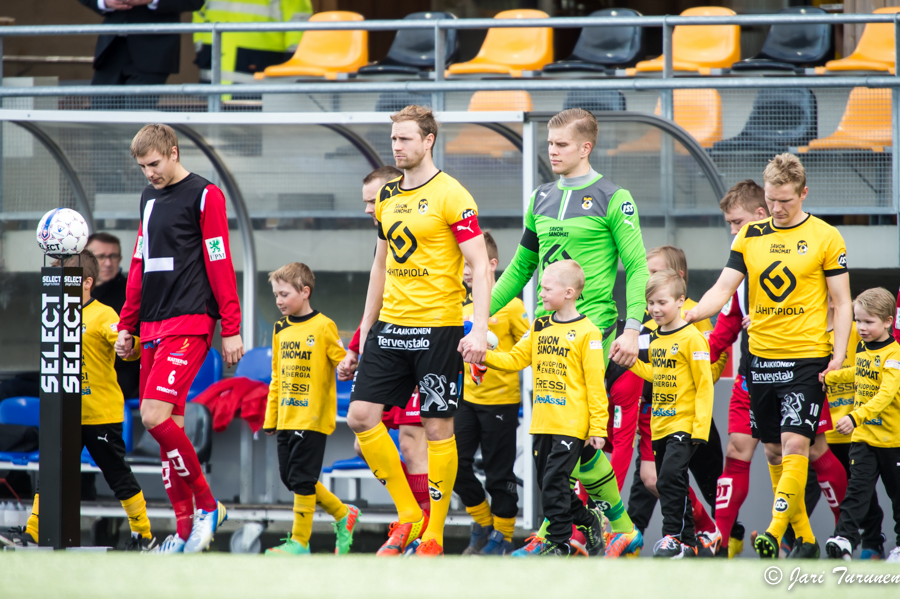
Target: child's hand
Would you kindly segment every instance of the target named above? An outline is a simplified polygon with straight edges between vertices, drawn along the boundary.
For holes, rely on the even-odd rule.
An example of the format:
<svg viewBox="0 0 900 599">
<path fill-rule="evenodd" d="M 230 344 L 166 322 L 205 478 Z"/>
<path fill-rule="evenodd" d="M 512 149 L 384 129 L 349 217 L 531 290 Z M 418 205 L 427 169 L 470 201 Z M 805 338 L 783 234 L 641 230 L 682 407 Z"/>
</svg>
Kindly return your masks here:
<svg viewBox="0 0 900 599">
<path fill-rule="evenodd" d="M 841 418 L 838 422 L 834 429 L 841 434 L 846 435 L 851 434 L 855 428 L 854 420 L 848 415 Z"/>
<path fill-rule="evenodd" d="M 124 330 L 118 331 L 118 337 L 114 347 L 116 353 L 121 359 L 126 360 L 134 354 L 134 338 L 130 333 Z"/>
<path fill-rule="evenodd" d="M 487 371 L 487 367 L 483 365 L 472 363 L 474 364 L 469 364 L 470 370 L 470 374 L 472 378 L 476 385 L 481 385 L 483 378 Z"/>
<path fill-rule="evenodd" d="M 590 444 L 594 449 L 599 451 L 602 450 L 605 444 L 605 439 L 602 437 L 591 436 L 589 439 Z"/>
<path fill-rule="evenodd" d="M 358 354 L 352 350 L 348 350 L 343 360 L 337 365 L 338 377 L 339 381 L 347 381 L 352 380 L 358 364 Z"/>
<path fill-rule="evenodd" d="M 271 436 L 275 434 L 276 433 L 276 429 L 263 429 L 263 431 L 266 435 Z"/>
</svg>

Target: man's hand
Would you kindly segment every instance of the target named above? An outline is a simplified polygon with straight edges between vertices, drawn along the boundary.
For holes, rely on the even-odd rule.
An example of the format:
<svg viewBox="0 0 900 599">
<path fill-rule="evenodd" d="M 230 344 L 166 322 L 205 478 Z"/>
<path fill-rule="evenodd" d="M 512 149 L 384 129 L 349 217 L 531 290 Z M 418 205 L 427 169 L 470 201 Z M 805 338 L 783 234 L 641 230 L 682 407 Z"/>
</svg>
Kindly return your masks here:
<svg viewBox="0 0 900 599">
<path fill-rule="evenodd" d="M 347 381 L 352 380 L 358 364 L 358 354 L 354 351 L 348 350 L 343 360 L 337 365 L 338 377 L 339 381 Z"/>
<path fill-rule="evenodd" d="M 746 330 L 747 329 L 748 329 L 751 323 L 751 319 L 750 316 L 744 316 L 742 319 L 742 328 Z"/>
<path fill-rule="evenodd" d="M 271 436 L 275 434 L 276 433 L 276 429 L 263 429 L 263 431 L 266 435 Z"/>
<path fill-rule="evenodd" d="M 845 356 L 838 356 L 830 360 L 825 370 L 820 373 L 820 381 L 824 383 L 824 379 L 827 374 L 832 371 L 841 369 Z"/>
<path fill-rule="evenodd" d="M 605 444 L 605 439 L 602 437 L 591 436 L 588 440 L 590 445 L 596 450 L 601 451 Z"/>
<path fill-rule="evenodd" d="M 852 418 L 848 415 L 841 418 L 835 426 L 835 430 L 841 434 L 846 435 L 850 435 L 855 428 L 855 426 Z"/>
<path fill-rule="evenodd" d="M 124 0 L 106 0 L 105 5 L 107 10 L 117 11 L 130 10 L 133 6 Z"/>
<path fill-rule="evenodd" d="M 610 352 L 610 359 L 616 363 L 626 368 L 631 368 L 637 360 L 639 351 L 638 340 L 639 332 L 633 329 L 626 329 L 613 343 Z"/>
<path fill-rule="evenodd" d="M 222 338 L 222 349 L 223 357 L 228 367 L 230 368 L 235 365 L 244 356 L 244 350 L 242 340 L 240 334 Z"/>
<path fill-rule="evenodd" d="M 124 330 L 120 330 L 118 333 L 118 337 L 114 347 L 116 353 L 121 359 L 126 360 L 134 354 L 134 338 L 130 333 Z"/>
<path fill-rule="evenodd" d="M 142 6 L 151 4 L 153 0 L 121 0 L 127 4 L 131 7 Z"/>
<path fill-rule="evenodd" d="M 458 346 L 458 350 L 463 356 L 464 362 L 478 364 L 482 364 L 485 358 L 487 345 L 486 336 L 486 329 L 480 330 L 473 327 L 473 330 L 460 341 Z"/>
</svg>

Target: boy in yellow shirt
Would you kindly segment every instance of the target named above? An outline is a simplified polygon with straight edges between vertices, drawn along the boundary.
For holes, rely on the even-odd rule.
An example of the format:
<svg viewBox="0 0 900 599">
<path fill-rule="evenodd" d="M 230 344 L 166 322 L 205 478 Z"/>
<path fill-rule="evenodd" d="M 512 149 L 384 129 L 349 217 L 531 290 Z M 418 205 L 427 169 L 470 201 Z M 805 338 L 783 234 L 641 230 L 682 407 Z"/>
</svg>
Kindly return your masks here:
<svg viewBox="0 0 900 599">
<path fill-rule="evenodd" d="M 333 321 L 311 308 L 309 300 L 315 285 L 315 276 L 306 264 L 294 262 L 268 274 L 278 308 L 284 316 L 274 324 L 272 371 L 264 428 L 267 435 L 277 434 L 279 472 L 285 486 L 294 493 L 294 521 L 291 535 L 283 544 L 265 551 L 270 555 L 308 555 L 314 512 L 317 504 L 333 517 L 336 536 L 335 554 L 347 554 L 352 544 L 353 533 L 360 514 L 358 507 L 344 504 L 318 481 L 324 456 L 327 438 L 335 429 L 337 407 L 335 369 L 346 353 Z"/>
<path fill-rule="evenodd" d="M 570 487 L 570 478 L 583 453 L 589 452 L 591 457 L 604 446 L 608 414 L 608 400 L 604 384 L 605 368 L 602 345 L 602 333 L 587 317 L 578 313 L 575 302 L 584 289 L 585 279 L 582 268 L 574 260 L 562 260 L 545 268 L 541 281 L 540 296 L 544 309 L 554 313 L 536 319 L 529 330 L 510 352 L 488 351 L 484 362 L 490 367 L 505 372 L 516 372 L 530 365 L 533 369 L 535 395 L 530 432 L 533 436 L 533 452 L 544 515 L 549 521 L 546 537 L 538 555 L 570 556 L 574 551 L 569 541 L 573 522 L 587 539 L 586 549 L 589 555 L 601 555 L 604 549 L 601 512 L 595 507 L 588 510 Z"/>
<path fill-rule="evenodd" d="M 648 281 L 646 293 L 649 312 L 658 328 L 651 333 L 649 345 L 650 364 L 639 361 L 631 368 L 632 372 L 653 383 L 651 421 L 652 447 L 658 475 L 656 484 L 663 517 L 663 536 L 654 548 L 654 557 L 679 558 L 696 556 L 696 539 L 689 495 L 688 467 L 698 445 L 708 441 L 712 416 L 713 380 L 709 359 L 709 345 L 705 337 L 696 327 L 691 326 L 680 316 L 686 294 L 686 283 L 675 270 L 667 269 L 654 273 Z"/>
<path fill-rule="evenodd" d="M 125 460 L 126 448 L 123 438 L 124 396 L 118 384 L 114 366 L 116 357 L 114 346 L 118 336 L 117 327 L 120 318 L 112 308 L 91 298 L 91 291 L 99 273 L 99 262 L 90 250 L 83 250 L 80 255 L 68 258 L 63 262 L 63 266 L 79 266 L 83 267 L 82 284 L 83 291 L 82 326 L 82 446 L 87 448 L 115 496 L 121 503 L 127 515 L 132 534 L 126 544 L 126 551 L 149 551 L 155 544 L 146 510 L 146 503 L 140 486 Z M 39 494 L 35 494 L 32 513 L 23 532 L 0 533 L 0 544 L 15 545 L 29 545 L 38 542 L 39 524 Z M 135 352 L 128 361 L 140 359 L 140 342 L 135 339 Z M 61 266 L 57 260 L 53 266 Z"/>
<path fill-rule="evenodd" d="M 454 490 L 473 519 L 470 543 L 462 554 L 504 555 L 513 552 L 512 540 L 518 508 L 517 483 L 513 469 L 516 456 L 516 430 L 518 426 L 518 412 L 521 401 L 518 373 L 488 370 L 465 377 L 464 394 L 454 418 L 454 427 L 458 452 L 459 465 Z M 488 331 L 496 335 L 498 351 L 510 351 L 529 329 L 529 320 L 525 306 L 519 298 L 515 298 L 490 318 Z M 499 262 L 499 254 L 496 242 L 490 233 L 485 230 L 484 237 L 492 275 Z M 480 445 L 482 453 L 485 477 L 484 488 L 474 473 L 474 456 Z M 463 317 L 471 321 L 474 308 L 470 292 L 463 304 Z M 463 275 L 464 283 L 471 287 L 472 277 L 470 265 L 465 262 Z M 491 494 L 491 502 L 487 500 L 485 491 Z"/>
</svg>

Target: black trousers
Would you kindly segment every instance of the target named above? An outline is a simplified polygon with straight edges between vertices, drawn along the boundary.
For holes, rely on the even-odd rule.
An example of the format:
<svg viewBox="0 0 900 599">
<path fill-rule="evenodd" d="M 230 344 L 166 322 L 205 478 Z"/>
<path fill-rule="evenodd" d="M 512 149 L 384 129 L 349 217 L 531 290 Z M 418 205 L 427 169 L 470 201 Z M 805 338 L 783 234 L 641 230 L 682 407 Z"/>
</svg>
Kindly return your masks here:
<svg viewBox="0 0 900 599">
<path fill-rule="evenodd" d="M 547 540 L 553 543 L 568 542 L 572 533 L 572 524 L 586 526 L 591 524 L 592 516 L 570 486 L 569 479 L 580 457 L 584 447 L 584 440 L 569 436 L 538 434 L 533 436 L 533 449 L 537 480 L 541 493 L 541 498 L 544 515 L 548 519 Z"/>
<path fill-rule="evenodd" d="M 94 73 L 91 85 L 160 85 L 165 83 L 168 77 L 168 73 L 152 73 L 139 70 L 134 63 L 129 52 L 127 43 L 124 37 L 118 37 L 105 52 L 108 56 Z M 107 97 L 93 97 L 92 102 L 92 110 L 156 110 L 159 96 L 109 96 Z"/>
<path fill-rule="evenodd" d="M 513 469 L 516 456 L 516 430 L 518 426 L 518 404 L 498 405 L 481 405 L 462 400 L 454 416 L 454 429 L 458 454 L 458 470 L 454 488 L 464 506 L 471 508 L 481 504 L 485 499 L 485 490 L 491 495 L 491 512 L 501 518 L 513 518 L 518 512 L 517 482 Z M 480 444 L 485 476 L 484 488 L 474 474 L 474 456 Z"/>
<path fill-rule="evenodd" d="M 104 478 L 118 500 L 122 501 L 132 498 L 142 490 L 130 468 L 124 459 L 126 452 L 125 443 L 122 436 L 123 428 L 122 422 L 117 424 L 82 425 L 82 445 L 87 448 L 94 461 L 103 474 Z"/>
<path fill-rule="evenodd" d="M 871 506 L 871 500 L 875 492 L 875 486 L 879 476 L 892 503 L 893 515 L 895 526 L 896 542 L 900 545 L 900 447 L 884 448 L 874 447 L 864 443 L 852 442 L 849 452 L 851 473 L 845 498 L 841 505 L 841 512 L 835 534 L 847 538 L 855 549 L 860 543 L 860 530 Z"/>
<path fill-rule="evenodd" d="M 674 433 L 663 438 L 652 442 L 657 472 L 657 488 L 663 520 L 662 534 L 676 537 L 683 543 L 692 547 L 696 545 L 696 541 L 691 502 L 689 498 L 689 464 L 696 449 L 688 433 Z"/>
<path fill-rule="evenodd" d="M 881 532 L 884 514 L 879 504 L 877 493 L 873 492 L 869 507 L 861 522 L 862 533 L 861 537 L 862 547 L 868 549 L 883 550 L 884 537 Z M 851 475 L 850 466 L 850 450 L 852 443 L 829 444 L 832 452 L 844 467 L 849 481 Z"/>
<path fill-rule="evenodd" d="M 295 494 L 300 495 L 315 495 L 315 489 L 322 467 L 327 439 L 327 435 L 318 432 L 306 430 L 279 430 L 276 435 L 280 478 L 287 488 Z"/>
</svg>

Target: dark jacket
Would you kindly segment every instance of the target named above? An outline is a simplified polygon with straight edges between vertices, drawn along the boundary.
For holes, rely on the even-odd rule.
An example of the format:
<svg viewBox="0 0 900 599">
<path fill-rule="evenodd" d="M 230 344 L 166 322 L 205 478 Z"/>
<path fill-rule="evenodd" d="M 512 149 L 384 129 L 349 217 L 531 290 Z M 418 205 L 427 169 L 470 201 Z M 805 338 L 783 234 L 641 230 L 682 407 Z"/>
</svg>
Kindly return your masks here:
<svg viewBox="0 0 900 599">
<path fill-rule="evenodd" d="M 178 34 L 163 34 L 159 35 L 127 35 L 127 48 L 136 67 L 142 72 L 171 74 L 178 72 L 180 60 L 180 40 Z M 192 12 L 201 9 L 205 0 L 160 0 L 156 9 L 152 10 L 145 6 L 140 6 L 124 11 L 101 11 L 96 0 L 77 0 L 83 5 L 104 17 L 103 23 L 116 25 L 154 23 L 180 23 L 180 12 Z M 99 69 L 108 58 L 107 51 L 115 39 L 116 35 L 100 35 L 97 40 L 93 65 L 95 70 Z"/>
<path fill-rule="evenodd" d="M 114 309 L 119 314 L 125 302 L 126 296 L 127 279 L 120 271 L 113 279 L 92 289 L 92 298 Z M 140 376 L 140 360 L 125 362 L 116 356 L 115 367 L 118 382 L 126 399 L 138 397 Z"/>
</svg>

